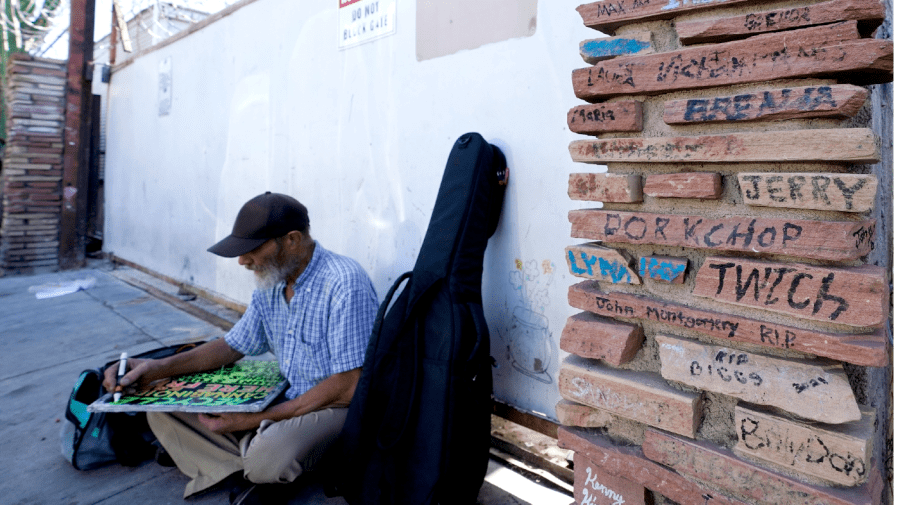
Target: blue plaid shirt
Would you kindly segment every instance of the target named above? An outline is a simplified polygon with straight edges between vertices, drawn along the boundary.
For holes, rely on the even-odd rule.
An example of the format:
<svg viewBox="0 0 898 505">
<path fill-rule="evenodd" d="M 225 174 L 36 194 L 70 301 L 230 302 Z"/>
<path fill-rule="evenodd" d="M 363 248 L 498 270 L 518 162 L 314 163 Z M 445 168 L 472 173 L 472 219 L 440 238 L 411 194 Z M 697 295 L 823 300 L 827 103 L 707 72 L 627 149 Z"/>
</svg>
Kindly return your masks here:
<svg viewBox="0 0 898 505">
<path fill-rule="evenodd" d="M 251 302 L 244 315 L 224 337 L 229 346 L 242 354 L 254 356 L 270 351 L 277 357 L 281 372 L 291 384 L 285 395 L 290 400 L 304 393 L 327 377 L 362 366 L 367 346 L 378 307 L 377 297 L 372 283 L 367 274 L 355 260 L 336 254 L 321 247 L 316 241 L 312 259 L 293 286 L 294 294 L 288 305 L 284 297 L 285 281 L 281 281 L 273 289 L 254 291 Z"/>
</svg>

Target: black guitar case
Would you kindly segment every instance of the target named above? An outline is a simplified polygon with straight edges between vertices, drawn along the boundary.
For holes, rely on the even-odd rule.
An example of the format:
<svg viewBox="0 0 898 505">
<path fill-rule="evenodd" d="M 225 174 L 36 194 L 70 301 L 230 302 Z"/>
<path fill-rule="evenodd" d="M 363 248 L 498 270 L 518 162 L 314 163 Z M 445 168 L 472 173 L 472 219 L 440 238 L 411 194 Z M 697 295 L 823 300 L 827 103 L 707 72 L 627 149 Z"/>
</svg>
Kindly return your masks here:
<svg viewBox="0 0 898 505">
<path fill-rule="evenodd" d="M 488 239 L 497 228 L 508 173 L 504 154 L 476 133 L 468 133 L 456 140 L 448 160 L 429 225 L 413 271 L 399 278 L 381 305 L 367 350 L 363 371 L 354 396 L 329 475 L 331 491 L 343 495 L 350 504 L 474 504 L 486 473 L 489 455 L 492 378 L 489 335 L 483 312 L 481 286 L 484 254 Z M 387 312 L 396 289 L 408 278 L 404 288 Z"/>
</svg>

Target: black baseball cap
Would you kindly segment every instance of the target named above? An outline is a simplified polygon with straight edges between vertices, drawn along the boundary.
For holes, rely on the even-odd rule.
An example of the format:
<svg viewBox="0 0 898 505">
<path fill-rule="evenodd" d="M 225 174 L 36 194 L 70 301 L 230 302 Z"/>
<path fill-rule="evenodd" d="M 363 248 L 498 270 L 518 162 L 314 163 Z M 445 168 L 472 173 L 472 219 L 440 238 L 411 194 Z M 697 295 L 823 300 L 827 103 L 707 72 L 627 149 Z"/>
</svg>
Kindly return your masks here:
<svg viewBox="0 0 898 505">
<path fill-rule="evenodd" d="M 307 232 L 309 224 L 308 212 L 305 206 L 295 199 L 289 196 L 268 191 L 248 201 L 239 211 L 231 234 L 208 249 L 208 251 L 223 257 L 237 257 L 252 251 L 270 239 L 281 237 L 294 230 Z"/>
</svg>

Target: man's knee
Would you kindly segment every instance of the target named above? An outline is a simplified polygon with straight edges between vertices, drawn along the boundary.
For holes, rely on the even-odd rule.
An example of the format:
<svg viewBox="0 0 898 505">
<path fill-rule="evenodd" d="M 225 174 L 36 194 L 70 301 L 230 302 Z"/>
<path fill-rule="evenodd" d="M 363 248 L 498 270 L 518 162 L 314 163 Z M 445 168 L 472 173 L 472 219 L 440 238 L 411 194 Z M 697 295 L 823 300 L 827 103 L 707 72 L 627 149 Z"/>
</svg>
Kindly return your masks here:
<svg viewBox="0 0 898 505">
<path fill-rule="evenodd" d="M 346 409 L 328 409 L 284 421 L 263 424 L 255 437 L 241 448 L 244 464 L 246 479 L 256 483 L 292 482 L 305 471 L 313 469 L 324 453 L 338 437 L 346 416 Z"/>
</svg>

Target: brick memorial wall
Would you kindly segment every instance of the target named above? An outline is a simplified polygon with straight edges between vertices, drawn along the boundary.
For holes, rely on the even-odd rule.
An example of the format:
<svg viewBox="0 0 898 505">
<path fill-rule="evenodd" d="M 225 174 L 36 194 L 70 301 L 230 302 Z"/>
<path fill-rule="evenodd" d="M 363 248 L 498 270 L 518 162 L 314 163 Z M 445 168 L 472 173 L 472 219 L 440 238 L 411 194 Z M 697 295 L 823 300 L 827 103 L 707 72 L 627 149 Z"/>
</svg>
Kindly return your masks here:
<svg viewBox="0 0 898 505">
<path fill-rule="evenodd" d="M 582 41 L 579 52 L 588 66 L 572 70 L 573 94 L 584 101 L 567 112 L 568 128 L 584 136 L 568 146 L 573 162 L 608 166 L 607 174 L 585 168 L 569 175 L 570 200 L 602 202 L 601 208 L 583 208 L 569 212 L 572 242 L 563 250 L 570 273 L 582 280 L 570 287 L 568 303 L 581 312 L 569 318 L 561 336 L 561 349 L 569 353 L 559 372 L 559 446 L 575 451 L 575 503 L 772 504 L 877 504 L 891 501 L 891 386 L 885 378 L 891 365 L 891 274 L 881 260 L 892 230 L 879 231 L 892 177 L 883 178 L 881 159 L 892 159 L 873 127 L 871 93 L 892 80 L 893 46 L 888 29 L 876 31 L 891 15 L 879 0 L 786 1 L 712 0 L 602 0 L 576 8 L 586 26 L 610 36 Z"/>
<path fill-rule="evenodd" d="M 60 224 L 63 139 L 66 72 L 65 62 L 32 57 L 23 53 L 13 53 L 11 57 L 4 89 L 7 106 L 7 140 L 0 177 L 0 194 L 2 198 L 2 220 L 0 224 L 0 270 L 28 271 L 38 268 L 58 267 L 59 229 Z"/>
</svg>

